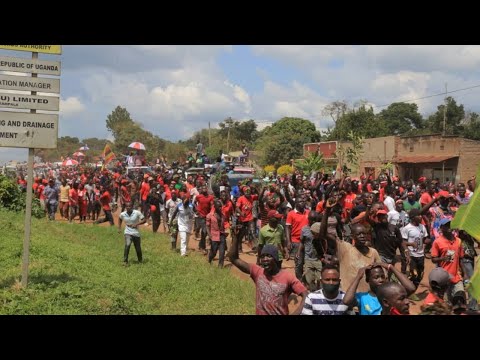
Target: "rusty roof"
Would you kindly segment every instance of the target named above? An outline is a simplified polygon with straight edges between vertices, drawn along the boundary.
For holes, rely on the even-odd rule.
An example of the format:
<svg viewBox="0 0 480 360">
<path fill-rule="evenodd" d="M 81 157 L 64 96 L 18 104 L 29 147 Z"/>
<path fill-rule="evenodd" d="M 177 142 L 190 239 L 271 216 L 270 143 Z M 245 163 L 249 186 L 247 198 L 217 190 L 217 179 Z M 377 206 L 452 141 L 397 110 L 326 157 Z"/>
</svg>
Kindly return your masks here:
<svg viewBox="0 0 480 360">
<path fill-rule="evenodd" d="M 453 158 L 457 158 L 459 156 L 457 155 L 417 155 L 415 156 L 402 156 L 397 158 L 396 161 L 398 163 L 433 163 L 442 162 Z"/>
</svg>

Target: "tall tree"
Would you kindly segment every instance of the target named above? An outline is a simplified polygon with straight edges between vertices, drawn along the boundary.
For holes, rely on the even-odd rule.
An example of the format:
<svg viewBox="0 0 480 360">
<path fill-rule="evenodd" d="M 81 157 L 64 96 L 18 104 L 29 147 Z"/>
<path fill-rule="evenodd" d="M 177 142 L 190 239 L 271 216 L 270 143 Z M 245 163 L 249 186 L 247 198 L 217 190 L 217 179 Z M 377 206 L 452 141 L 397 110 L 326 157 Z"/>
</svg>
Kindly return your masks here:
<svg viewBox="0 0 480 360">
<path fill-rule="evenodd" d="M 458 105 L 453 97 L 447 97 L 446 102 L 447 104 L 445 113 L 445 104 L 439 105 L 437 108 L 437 112 L 428 117 L 427 124 L 429 129 L 433 132 L 443 132 L 444 124 L 444 113 L 445 115 L 445 134 L 450 135 L 458 135 L 462 133 L 464 129 L 462 124 L 465 118 L 465 112 L 463 104 L 462 105 Z"/>
<path fill-rule="evenodd" d="M 480 140 L 480 115 L 474 112 L 467 112 L 465 119 L 464 125 L 463 136 L 469 139 L 476 140 Z"/>
<path fill-rule="evenodd" d="M 377 116 L 383 126 L 387 129 L 388 135 L 402 135 L 414 129 L 422 129 L 424 126 L 424 122 L 422 117 L 418 110 L 417 104 L 413 103 L 412 104 L 406 103 L 393 103 L 379 113 Z"/>
<path fill-rule="evenodd" d="M 118 137 L 118 132 L 125 128 L 125 126 L 131 125 L 134 122 L 131 118 L 130 113 L 124 108 L 118 105 L 112 112 L 111 114 L 107 116 L 106 125 L 107 129 L 111 132 L 115 139 Z"/>
<path fill-rule="evenodd" d="M 334 128 L 329 130 L 327 133 L 329 140 L 343 140 L 347 141 L 349 138 L 349 133 L 354 129 L 358 135 L 368 138 L 384 136 L 388 135 L 388 131 L 386 128 L 384 123 L 379 120 L 375 115 L 372 106 L 368 107 L 364 104 L 357 109 L 351 109 L 339 118 Z"/>
<path fill-rule="evenodd" d="M 322 115 L 331 117 L 335 124 L 341 116 L 342 116 L 347 112 L 349 108 L 348 103 L 344 100 L 338 100 L 332 102 L 324 107 L 322 111 Z"/>
<path fill-rule="evenodd" d="M 273 164 L 277 167 L 288 164 L 293 160 L 301 158 L 303 154 L 303 144 L 307 143 L 320 141 L 321 137 L 314 124 L 309 120 L 298 118 L 285 117 L 265 129 L 261 132 L 261 136 L 256 141 L 257 148 L 263 153 L 262 165 Z"/>
</svg>

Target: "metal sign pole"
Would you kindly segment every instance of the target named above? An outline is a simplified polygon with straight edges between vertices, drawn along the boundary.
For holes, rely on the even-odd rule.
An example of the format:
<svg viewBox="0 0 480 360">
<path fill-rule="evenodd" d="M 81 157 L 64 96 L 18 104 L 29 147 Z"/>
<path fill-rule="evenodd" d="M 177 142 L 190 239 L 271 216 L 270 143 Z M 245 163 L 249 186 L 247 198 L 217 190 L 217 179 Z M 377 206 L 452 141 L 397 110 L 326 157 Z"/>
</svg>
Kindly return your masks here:
<svg viewBox="0 0 480 360">
<path fill-rule="evenodd" d="M 21 283 L 22 287 L 26 288 L 28 283 L 29 253 L 30 240 L 31 230 L 31 220 L 32 200 L 33 178 L 34 149 L 34 148 L 29 148 L 28 158 L 27 179 L 26 211 L 25 216 L 25 235 L 23 245 L 22 273 Z M 32 52 L 32 59 L 38 59 L 38 52 Z M 37 95 L 37 91 L 32 91 L 30 95 Z M 36 113 L 36 109 L 31 109 L 29 113 Z M 32 77 L 37 77 L 37 73 L 32 73 Z"/>
</svg>

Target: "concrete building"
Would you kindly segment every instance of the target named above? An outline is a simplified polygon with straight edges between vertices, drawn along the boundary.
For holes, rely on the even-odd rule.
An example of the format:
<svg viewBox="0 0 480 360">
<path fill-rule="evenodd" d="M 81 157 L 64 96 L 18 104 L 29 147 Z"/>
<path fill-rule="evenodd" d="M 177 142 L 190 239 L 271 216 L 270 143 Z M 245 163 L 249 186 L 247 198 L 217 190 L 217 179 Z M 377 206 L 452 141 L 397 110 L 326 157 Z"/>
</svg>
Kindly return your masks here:
<svg viewBox="0 0 480 360">
<path fill-rule="evenodd" d="M 372 172 L 375 178 L 389 162 L 392 166 L 391 175 L 396 175 L 403 179 L 417 179 L 422 176 L 432 179 L 438 179 L 442 182 L 446 181 L 465 182 L 475 174 L 480 162 L 480 141 L 471 140 L 455 136 L 443 136 L 439 134 L 403 137 L 393 136 L 365 139 L 362 153 L 359 163 L 359 167 L 352 176 L 358 176 Z M 304 144 L 304 153 L 315 151 L 321 151 L 331 164 L 341 165 L 335 151 L 331 151 L 338 146 L 338 142 L 323 142 L 325 143 Z"/>
</svg>

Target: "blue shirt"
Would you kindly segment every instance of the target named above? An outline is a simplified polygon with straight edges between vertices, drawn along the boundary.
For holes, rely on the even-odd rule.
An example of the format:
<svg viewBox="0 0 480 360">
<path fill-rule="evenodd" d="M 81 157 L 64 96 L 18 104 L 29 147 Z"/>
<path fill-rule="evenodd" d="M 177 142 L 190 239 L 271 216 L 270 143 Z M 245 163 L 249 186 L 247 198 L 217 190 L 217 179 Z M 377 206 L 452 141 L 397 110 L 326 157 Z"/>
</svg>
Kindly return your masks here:
<svg viewBox="0 0 480 360">
<path fill-rule="evenodd" d="M 360 292 L 355 294 L 358 305 L 360 311 L 360 315 L 381 315 L 382 308 L 379 302 L 377 297 L 371 295 L 367 292 Z"/>
</svg>

